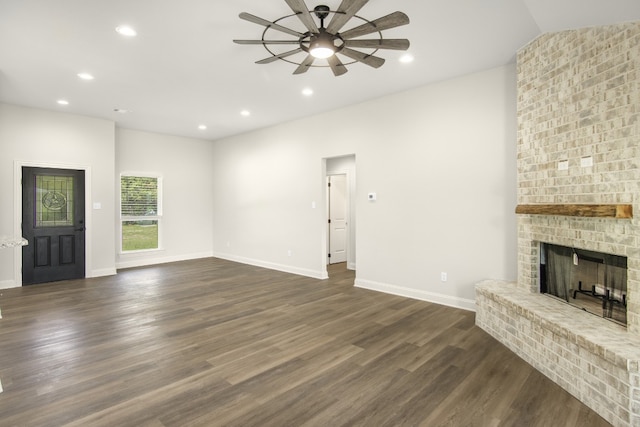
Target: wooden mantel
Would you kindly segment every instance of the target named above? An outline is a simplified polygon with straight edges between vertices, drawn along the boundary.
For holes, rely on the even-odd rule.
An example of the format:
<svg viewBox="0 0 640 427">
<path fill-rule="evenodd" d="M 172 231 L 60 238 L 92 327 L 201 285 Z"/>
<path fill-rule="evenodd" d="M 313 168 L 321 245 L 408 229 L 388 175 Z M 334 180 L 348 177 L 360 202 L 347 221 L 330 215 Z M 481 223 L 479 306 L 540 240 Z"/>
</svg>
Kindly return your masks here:
<svg viewBox="0 0 640 427">
<path fill-rule="evenodd" d="M 531 205 L 518 205 L 516 208 L 516 214 L 551 215 L 571 216 L 582 217 L 609 218 L 628 219 L 633 217 L 633 210 L 632 205 L 628 204 L 543 204 L 535 204 Z"/>
</svg>

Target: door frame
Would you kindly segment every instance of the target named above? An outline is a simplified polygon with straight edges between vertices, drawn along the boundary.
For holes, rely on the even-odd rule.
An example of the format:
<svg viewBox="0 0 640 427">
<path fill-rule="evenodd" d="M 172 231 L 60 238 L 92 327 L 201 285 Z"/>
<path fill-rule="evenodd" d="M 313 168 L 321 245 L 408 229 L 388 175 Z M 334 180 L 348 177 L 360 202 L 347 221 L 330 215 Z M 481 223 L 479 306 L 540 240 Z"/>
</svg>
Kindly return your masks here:
<svg viewBox="0 0 640 427">
<path fill-rule="evenodd" d="M 355 162 L 356 154 L 345 154 L 347 155 L 324 157 L 322 159 L 322 208 L 321 219 L 322 217 L 321 250 L 320 256 L 323 276 L 324 279 L 328 278 L 327 261 L 327 256 L 329 248 L 328 241 L 328 204 L 327 177 L 334 175 L 346 175 L 347 185 L 347 219 L 349 231 L 349 235 L 347 241 L 347 269 L 352 270 L 356 270 L 357 259 L 357 254 L 353 254 L 355 246 L 355 235 L 353 242 L 351 239 L 351 233 L 355 231 L 355 206 L 352 206 L 356 191 L 353 186 L 357 174 L 354 162 L 354 169 L 327 169 L 327 162 L 331 159 L 336 159 L 342 157 L 353 157 Z"/>
<path fill-rule="evenodd" d="M 22 168 L 27 167 L 80 170 L 84 171 L 85 189 L 85 277 L 91 277 L 92 253 L 92 230 L 91 171 L 91 166 L 76 164 L 67 164 L 25 161 L 16 160 L 14 163 L 14 236 L 22 236 L 22 229 L 21 225 L 22 219 Z M 14 253 L 14 278 L 16 287 L 22 287 L 22 247 L 16 247 Z"/>
</svg>

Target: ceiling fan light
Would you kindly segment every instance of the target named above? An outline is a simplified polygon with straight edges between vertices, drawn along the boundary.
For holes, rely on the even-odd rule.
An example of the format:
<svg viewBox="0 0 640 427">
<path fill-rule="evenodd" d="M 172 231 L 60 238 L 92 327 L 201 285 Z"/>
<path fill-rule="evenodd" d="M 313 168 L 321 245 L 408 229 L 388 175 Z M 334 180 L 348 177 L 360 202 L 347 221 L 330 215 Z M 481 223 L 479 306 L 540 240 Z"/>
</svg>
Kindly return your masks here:
<svg viewBox="0 0 640 427">
<path fill-rule="evenodd" d="M 334 55 L 336 51 L 332 35 L 328 34 L 324 29 L 321 29 L 320 33 L 311 38 L 311 42 L 309 48 L 309 53 L 314 57 L 318 59 L 325 59 L 330 57 Z"/>
<path fill-rule="evenodd" d="M 310 49 L 310 54 L 316 58 L 319 59 L 325 59 L 331 57 L 335 52 L 333 48 L 318 46 L 320 47 L 315 47 Z"/>
</svg>

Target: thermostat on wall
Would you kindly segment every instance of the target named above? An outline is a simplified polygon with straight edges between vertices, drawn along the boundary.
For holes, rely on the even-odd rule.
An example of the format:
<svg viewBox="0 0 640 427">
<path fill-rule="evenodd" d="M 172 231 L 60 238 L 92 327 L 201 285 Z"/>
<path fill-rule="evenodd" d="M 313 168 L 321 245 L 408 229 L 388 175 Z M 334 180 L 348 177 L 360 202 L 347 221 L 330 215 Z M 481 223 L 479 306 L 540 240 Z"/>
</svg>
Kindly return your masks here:
<svg viewBox="0 0 640 427">
<path fill-rule="evenodd" d="M 376 201 L 377 199 L 377 194 L 375 193 L 368 193 L 368 200 L 371 201 Z"/>
</svg>

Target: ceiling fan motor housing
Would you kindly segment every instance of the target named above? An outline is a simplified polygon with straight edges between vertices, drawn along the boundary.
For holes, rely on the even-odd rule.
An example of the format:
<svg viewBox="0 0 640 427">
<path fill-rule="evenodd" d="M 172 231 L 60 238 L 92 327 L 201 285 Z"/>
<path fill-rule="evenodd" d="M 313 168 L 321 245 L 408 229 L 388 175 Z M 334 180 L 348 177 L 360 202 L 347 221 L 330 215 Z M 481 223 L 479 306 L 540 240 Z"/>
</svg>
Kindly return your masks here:
<svg viewBox="0 0 640 427">
<path fill-rule="evenodd" d="M 333 51 L 333 53 L 336 53 L 343 49 L 344 44 L 342 39 L 338 35 L 334 35 L 329 33 L 323 28 L 319 28 L 319 33 L 310 35 L 310 40 L 309 47 L 305 48 L 302 44 L 303 49 L 309 52 L 316 48 L 321 47 L 330 47 Z M 340 41 L 340 43 L 336 45 L 336 41 Z"/>
</svg>

